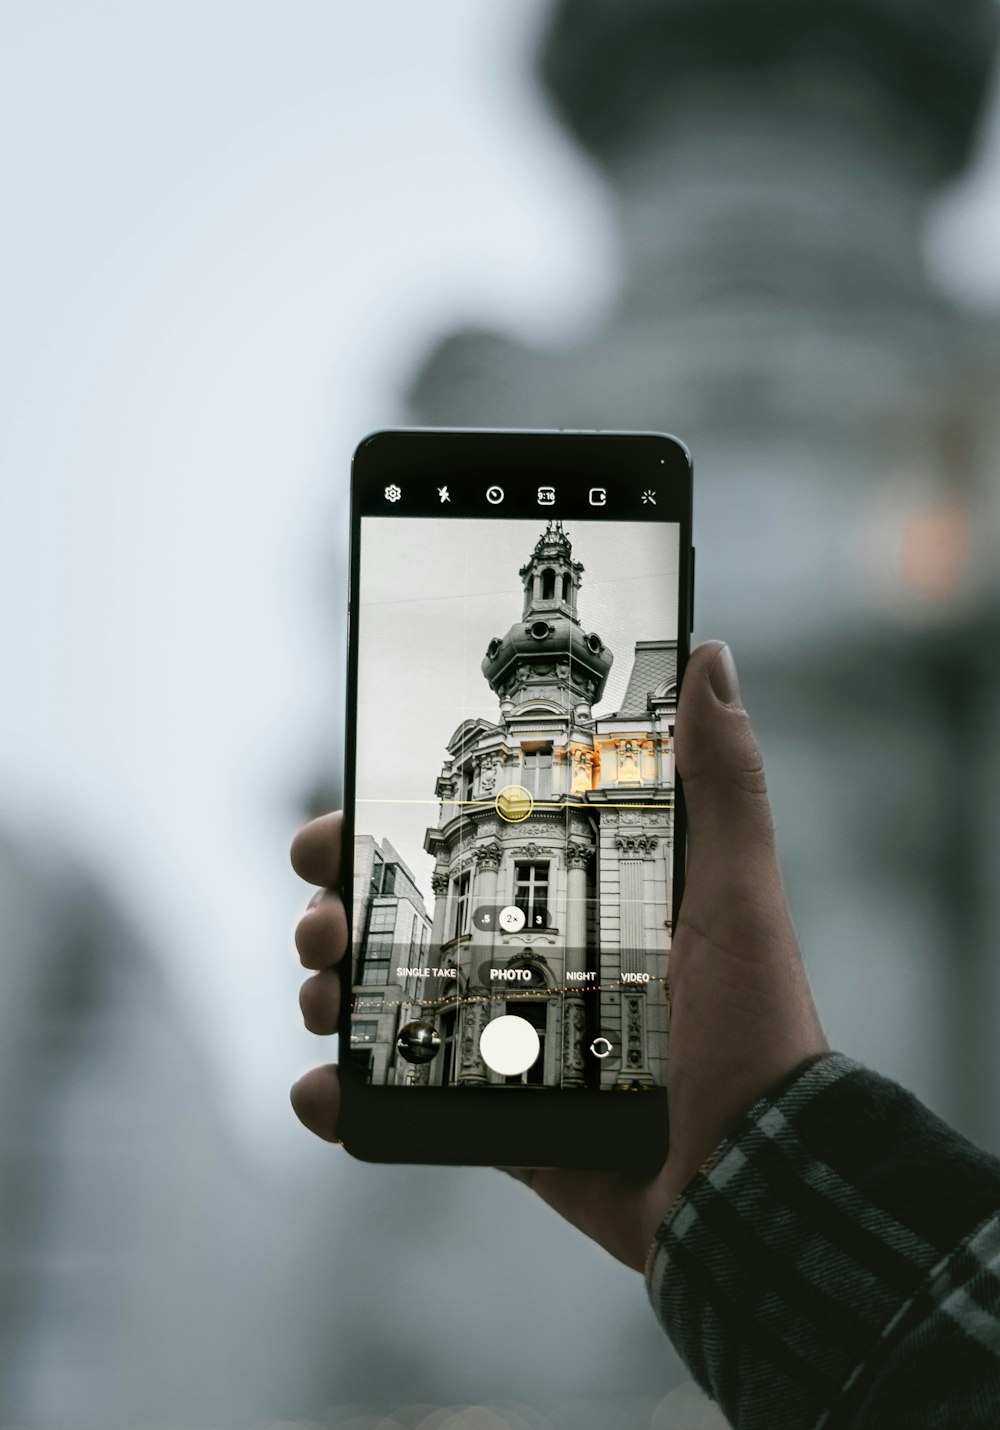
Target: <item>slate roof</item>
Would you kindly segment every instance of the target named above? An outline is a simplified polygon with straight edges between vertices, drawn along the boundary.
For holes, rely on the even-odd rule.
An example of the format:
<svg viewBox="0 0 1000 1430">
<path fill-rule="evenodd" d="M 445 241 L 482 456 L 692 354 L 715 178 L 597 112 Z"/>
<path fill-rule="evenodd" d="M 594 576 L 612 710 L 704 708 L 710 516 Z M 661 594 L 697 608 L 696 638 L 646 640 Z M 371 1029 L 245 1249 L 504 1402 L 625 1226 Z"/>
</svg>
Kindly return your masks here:
<svg viewBox="0 0 1000 1430">
<path fill-rule="evenodd" d="M 629 717 L 642 717 L 648 714 L 648 703 L 650 695 L 659 688 L 672 684 L 676 681 L 677 661 L 676 641 L 641 641 L 636 643 L 634 661 L 624 697 L 617 715 Z"/>
</svg>

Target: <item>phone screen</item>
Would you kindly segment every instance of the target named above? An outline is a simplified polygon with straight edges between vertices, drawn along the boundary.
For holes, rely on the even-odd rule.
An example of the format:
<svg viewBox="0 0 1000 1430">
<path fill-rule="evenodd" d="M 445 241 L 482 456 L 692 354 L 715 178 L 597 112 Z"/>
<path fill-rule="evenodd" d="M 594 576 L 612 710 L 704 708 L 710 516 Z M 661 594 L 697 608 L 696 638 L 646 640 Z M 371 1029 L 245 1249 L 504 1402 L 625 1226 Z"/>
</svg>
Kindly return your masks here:
<svg viewBox="0 0 1000 1430">
<path fill-rule="evenodd" d="M 374 1087 L 478 1089 L 483 1098 L 536 1089 L 645 1091 L 666 1086 L 669 1027 L 669 947 L 674 908 L 674 723 L 677 703 L 680 526 L 658 512 L 655 484 L 628 493 L 628 513 L 615 486 L 588 485 L 561 504 L 559 482 L 519 486 L 516 516 L 504 483 L 470 478 L 424 491 L 418 513 L 402 512 L 404 481 L 388 484 L 355 525 L 356 714 L 353 757 L 353 887 L 349 1054 L 355 1075 Z"/>
</svg>

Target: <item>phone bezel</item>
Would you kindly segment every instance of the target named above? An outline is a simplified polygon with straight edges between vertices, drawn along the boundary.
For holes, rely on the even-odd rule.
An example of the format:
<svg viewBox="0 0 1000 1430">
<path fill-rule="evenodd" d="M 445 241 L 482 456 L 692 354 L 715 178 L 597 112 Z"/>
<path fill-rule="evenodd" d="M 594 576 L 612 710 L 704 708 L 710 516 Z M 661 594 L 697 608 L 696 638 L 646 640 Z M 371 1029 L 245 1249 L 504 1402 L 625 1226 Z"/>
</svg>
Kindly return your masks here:
<svg viewBox="0 0 1000 1430">
<path fill-rule="evenodd" d="M 656 433 L 407 428 L 374 432 L 356 449 L 351 474 L 348 670 L 344 778 L 345 821 L 341 886 L 350 930 L 353 910 L 353 856 L 358 658 L 357 603 L 361 516 L 385 511 L 384 484 L 395 480 L 405 490 L 392 514 L 420 519 L 433 513 L 418 509 L 427 482 L 461 484 L 451 516 L 473 515 L 493 519 L 524 519 L 523 503 L 502 511 L 485 503 L 484 489 L 464 484 L 503 476 L 507 482 L 572 481 L 573 513 L 562 500 L 557 515 L 568 519 L 581 512 L 585 482 L 599 478 L 606 489 L 632 480 L 668 482 L 666 491 L 657 486 L 657 519 L 679 525 L 678 684 L 688 660 L 693 619 L 692 463 L 685 445 L 671 435 Z M 362 1160 L 453 1165 L 549 1166 L 653 1171 L 663 1163 L 668 1145 L 667 1092 L 661 1088 L 625 1096 L 598 1090 L 535 1089 L 529 1096 L 474 1089 L 371 1086 L 347 1057 L 340 1062 L 342 1102 L 338 1133 L 346 1149 Z M 673 860 L 674 922 L 683 892 L 686 830 L 682 788 L 676 785 Z M 340 1047 L 349 1047 L 352 978 L 349 953 L 341 963 Z M 601 510 L 600 520 L 642 520 L 642 511 Z"/>
</svg>

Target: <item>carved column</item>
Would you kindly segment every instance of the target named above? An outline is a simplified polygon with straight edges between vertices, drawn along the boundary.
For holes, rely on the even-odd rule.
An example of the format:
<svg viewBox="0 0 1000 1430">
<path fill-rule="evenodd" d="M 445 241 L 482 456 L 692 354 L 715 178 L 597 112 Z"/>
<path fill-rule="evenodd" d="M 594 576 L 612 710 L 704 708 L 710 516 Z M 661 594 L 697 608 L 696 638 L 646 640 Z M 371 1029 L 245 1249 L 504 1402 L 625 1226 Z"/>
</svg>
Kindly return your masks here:
<svg viewBox="0 0 1000 1430">
<path fill-rule="evenodd" d="M 463 1084 L 482 1085 L 488 1082 L 488 1073 L 479 1051 L 480 1038 L 489 1016 L 489 1009 L 484 989 L 477 989 L 475 1001 L 463 1003 L 459 1011 L 459 1070 L 458 1081 Z"/>
<path fill-rule="evenodd" d="M 643 864 L 655 852 L 658 842 L 656 836 L 641 834 L 619 834 L 616 839 L 619 856 L 619 871 L 622 973 L 645 973 L 646 938 L 645 933 L 645 882 Z"/>
<path fill-rule="evenodd" d="M 575 993 L 565 995 L 562 1008 L 563 1024 L 562 1067 L 561 1086 L 566 1087 L 583 1087 L 585 1083 L 585 1072 L 583 1042 L 585 1034 L 585 1012 L 583 996 Z"/>
<path fill-rule="evenodd" d="M 447 899 L 450 881 L 447 871 L 437 869 L 431 876 L 431 888 L 435 899 L 430 944 L 430 949 L 433 953 L 435 962 L 439 961 L 441 956 L 441 948 L 446 935 Z"/>
<path fill-rule="evenodd" d="M 476 874 L 472 891 L 473 901 L 473 913 L 477 907 L 488 906 L 495 911 L 497 907 L 497 895 L 498 875 L 503 855 L 502 847 L 496 840 L 475 850 Z M 475 958 L 480 961 L 490 956 L 494 942 L 495 926 L 491 925 L 488 929 L 481 929 L 473 922 L 472 927 L 472 942 Z M 473 961 L 472 977 L 478 977 L 479 962 Z"/>
<path fill-rule="evenodd" d="M 619 880 L 621 907 L 621 969 L 623 974 L 646 974 L 645 887 L 644 863 L 653 857 L 659 842 L 655 836 L 642 833 L 621 833 L 615 838 L 619 854 Z M 647 1064 L 645 1015 L 646 985 L 627 983 L 623 980 L 622 995 L 623 1018 L 621 1060 L 619 1081 L 653 1081 Z"/>
<path fill-rule="evenodd" d="M 567 910 L 565 924 L 566 969 L 583 970 L 586 966 L 587 928 L 587 868 L 592 852 L 583 845 L 569 843 L 565 853 L 567 869 Z"/>
<path fill-rule="evenodd" d="M 567 910 L 565 924 L 566 931 L 563 976 L 564 986 L 570 987 L 567 971 L 584 971 L 587 966 L 587 867 L 591 854 L 590 849 L 583 844 L 569 843 L 566 848 L 567 880 Z M 567 992 L 562 995 L 562 1085 L 567 1087 L 584 1086 L 584 1064 L 582 1044 L 585 1028 L 584 992 Z"/>
</svg>

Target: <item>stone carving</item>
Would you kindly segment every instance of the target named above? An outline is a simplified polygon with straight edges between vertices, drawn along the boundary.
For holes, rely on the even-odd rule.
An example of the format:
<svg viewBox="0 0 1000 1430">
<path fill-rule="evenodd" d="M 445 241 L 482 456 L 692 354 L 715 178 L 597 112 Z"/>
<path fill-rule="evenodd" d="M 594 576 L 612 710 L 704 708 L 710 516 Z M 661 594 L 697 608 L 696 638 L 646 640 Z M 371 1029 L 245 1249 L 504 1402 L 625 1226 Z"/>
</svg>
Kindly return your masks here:
<svg viewBox="0 0 1000 1430">
<path fill-rule="evenodd" d="M 503 849 L 499 842 L 495 841 L 478 848 L 475 852 L 475 859 L 478 869 L 495 872 L 499 871 L 503 856 Z"/>
<path fill-rule="evenodd" d="M 616 746 L 618 753 L 618 778 L 620 782 L 631 782 L 636 783 L 641 781 L 641 775 L 639 763 L 639 745 L 633 740 L 616 741 Z"/>
<path fill-rule="evenodd" d="M 657 847 L 659 842 L 657 837 L 643 833 L 634 835 L 628 834 L 620 834 L 616 836 L 616 844 L 621 856 L 630 857 L 650 858 Z"/>
<path fill-rule="evenodd" d="M 574 749 L 572 753 L 572 778 L 574 791 L 589 791 L 593 785 L 593 772 L 595 761 L 593 752 L 585 749 Z"/>
<path fill-rule="evenodd" d="M 488 794 L 495 790 L 498 762 L 494 754 L 490 753 L 482 756 L 479 762 L 479 768 L 480 786 L 483 793 Z"/>
<path fill-rule="evenodd" d="M 486 1008 L 481 1000 L 465 1006 L 462 1016 L 462 1033 L 459 1046 L 460 1060 L 459 1081 L 465 1083 L 484 1083 L 488 1081 L 486 1069 L 478 1050 L 481 1036 L 485 1021 Z"/>
<path fill-rule="evenodd" d="M 582 998 L 570 997 L 565 1000 L 563 1015 L 563 1068 L 562 1085 L 567 1086 L 584 1086 L 584 1063 L 582 1046 L 585 1032 L 585 1016 Z"/>
<path fill-rule="evenodd" d="M 592 851 L 589 847 L 579 844 L 570 843 L 566 846 L 565 855 L 567 867 L 571 869 L 586 869 L 592 855 Z"/>
<path fill-rule="evenodd" d="M 530 859 L 551 858 L 555 851 L 551 847 L 539 845 L 533 842 L 513 847 L 512 853 Z"/>
<path fill-rule="evenodd" d="M 433 894 L 437 897 L 441 897 L 447 894 L 450 882 L 448 873 L 445 871 L 435 871 L 431 877 L 431 887 Z"/>
<path fill-rule="evenodd" d="M 640 1069 L 643 1064 L 643 1033 L 642 1000 L 638 997 L 629 997 L 626 1001 L 626 1055 L 625 1062 L 630 1069 Z"/>
</svg>

